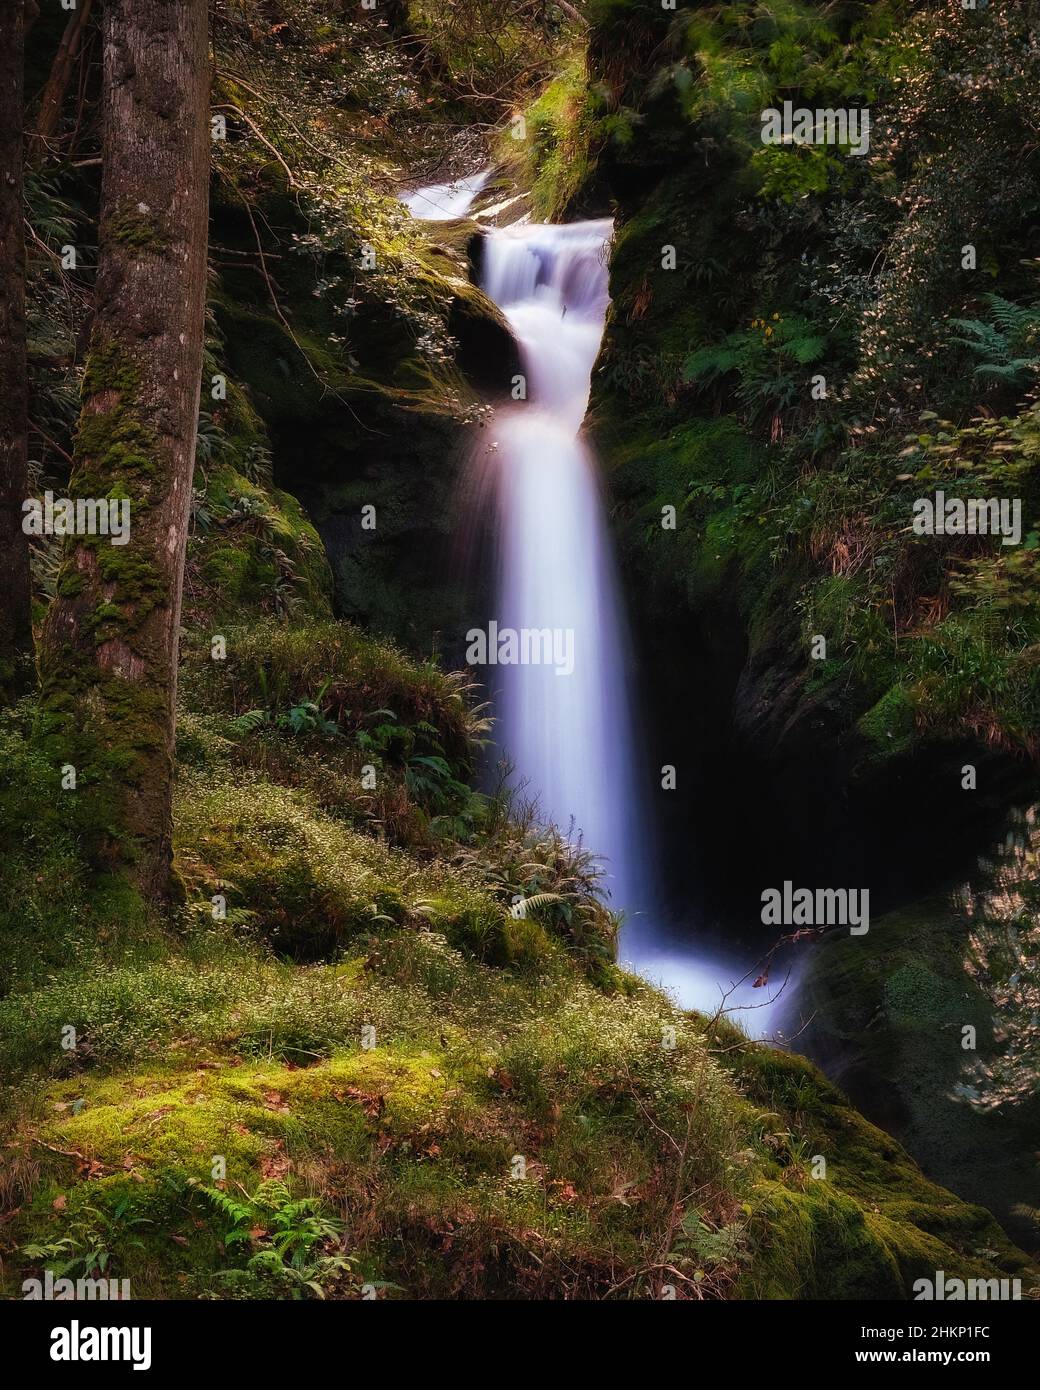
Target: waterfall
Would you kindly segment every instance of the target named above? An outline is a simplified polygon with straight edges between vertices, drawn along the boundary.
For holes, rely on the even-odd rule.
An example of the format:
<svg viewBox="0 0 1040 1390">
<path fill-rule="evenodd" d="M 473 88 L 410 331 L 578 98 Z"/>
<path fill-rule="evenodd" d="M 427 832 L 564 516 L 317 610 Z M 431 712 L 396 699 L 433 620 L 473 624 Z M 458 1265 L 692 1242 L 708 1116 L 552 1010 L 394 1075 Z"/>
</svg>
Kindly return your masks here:
<svg viewBox="0 0 1040 1390">
<path fill-rule="evenodd" d="M 612 909 L 624 913 L 621 962 L 671 991 L 683 1007 L 714 1011 L 723 998 L 752 1035 L 765 1036 L 775 1012 L 769 990 L 753 988 L 747 968 L 694 944 L 690 924 L 664 922 L 657 907 L 647 802 L 658 770 L 640 763 L 630 686 L 628 637 L 594 460 L 581 434 L 609 302 L 607 256 L 613 223 L 605 219 L 560 225 L 521 223 L 487 232 L 483 242 L 482 287 L 504 314 L 520 347 L 526 398 L 495 413 L 489 478 L 498 516 L 499 554 L 495 612 L 476 656 L 494 701 L 498 743 L 542 815 L 601 859 Z M 426 219 L 460 217 L 476 194 L 461 183 L 416 191 L 406 201 Z"/>
<path fill-rule="evenodd" d="M 629 915 L 631 936 L 649 905 L 642 869 L 644 817 L 633 758 L 634 738 L 622 610 L 593 460 L 580 434 L 609 300 L 606 253 L 613 226 L 608 219 L 564 225 L 524 225 L 493 232 L 484 242 L 482 286 L 506 317 L 520 346 L 527 400 L 497 414 L 494 463 L 500 544 L 496 621 L 501 632 L 539 634 L 547 652 L 549 632 L 562 661 L 525 661 L 503 665 L 499 674 L 499 744 L 538 800 L 542 817 L 574 832 L 602 860 L 612 907 Z"/>
</svg>

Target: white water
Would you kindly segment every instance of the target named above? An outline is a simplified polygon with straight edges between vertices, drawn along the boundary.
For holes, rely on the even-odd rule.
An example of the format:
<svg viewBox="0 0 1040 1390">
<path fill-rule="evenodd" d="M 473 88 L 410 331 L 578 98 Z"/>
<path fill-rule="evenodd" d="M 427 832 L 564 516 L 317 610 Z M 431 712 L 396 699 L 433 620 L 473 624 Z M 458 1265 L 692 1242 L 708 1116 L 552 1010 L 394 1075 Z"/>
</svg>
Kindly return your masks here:
<svg viewBox="0 0 1040 1390">
<path fill-rule="evenodd" d="M 422 220 L 447 220 L 466 216 L 474 199 L 484 186 L 489 176 L 489 169 L 454 181 L 420 189 L 411 194 L 404 195 L 401 199 L 415 218 Z"/>
<path fill-rule="evenodd" d="M 738 984 L 746 969 L 706 955 L 663 929 L 656 906 L 644 792 L 656 784 L 656 772 L 638 758 L 630 688 L 625 620 L 593 458 L 580 434 L 609 302 L 607 254 L 613 224 L 602 220 L 562 225 L 524 224 L 494 231 L 485 238 L 482 288 L 504 313 L 520 346 L 529 399 L 496 415 L 494 467 L 500 540 L 496 619 L 499 628 L 573 633 L 573 671 L 561 675 L 552 664 L 505 664 L 485 669 L 495 699 L 499 745 L 538 804 L 542 819 L 555 823 L 602 859 L 612 908 L 626 914 L 620 951 L 624 962 L 674 994 L 682 1006 L 712 1011 L 726 1000 L 750 1033 L 762 1036 L 770 1023 L 769 990 Z M 441 186 L 411 195 L 432 216 L 461 216 L 454 193 Z"/>
<path fill-rule="evenodd" d="M 609 301 L 607 254 L 613 224 L 604 220 L 562 225 L 528 225 L 492 232 L 485 241 L 482 288 L 504 313 L 521 348 L 529 400 L 499 415 L 497 434 L 497 497 L 501 537 L 497 617 L 502 628 L 574 631 L 574 673 L 561 676 L 549 665 L 501 666 L 499 741 L 538 800 L 543 817 L 581 834 L 586 846 L 603 858 L 613 908 L 626 913 L 620 952 L 625 963 L 672 992 L 684 1007 L 713 1011 L 724 1000 L 752 1035 L 767 1033 L 773 1013 L 770 988 L 755 989 L 743 970 L 665 933 L 656 906 L 645 797 L 652 771 L 639 758 L 630 689 L 625 621 L 592 454 L 580 436 Z"/>
<path fill-rule="evenodd" d="M 622 613 L 593 462 L 579 433 L 588 403 L 591 373 L 602 335 L 608 300 L 606 253 L 612 225 L 606 220 L 558 226 L 528 225 L 492 233 L 484 243 L 483 288 L 504 312 L 520 345 L 529 399 L 497 417 L 497 501 L 500 524 L 500 566 L 496 617 L 501 627 L 573 634 L 573 671 L 564 675 L 548 664 L 500 666 L 499 742 L 538 800 L 542 816 L 578 836 L 603 860 L 613 907 L 635 914 L 648 908 L 646 885 L 641 882 L 641 817 L 633 760 L 634 735 L 629 698 Z"/>
</svg>

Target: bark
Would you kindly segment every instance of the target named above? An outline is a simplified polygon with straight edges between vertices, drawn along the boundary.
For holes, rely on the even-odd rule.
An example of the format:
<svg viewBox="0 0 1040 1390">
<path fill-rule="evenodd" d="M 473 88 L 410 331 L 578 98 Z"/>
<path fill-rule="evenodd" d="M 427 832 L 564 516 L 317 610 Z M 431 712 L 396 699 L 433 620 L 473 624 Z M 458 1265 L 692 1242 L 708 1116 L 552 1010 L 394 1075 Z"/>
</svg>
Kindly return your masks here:
<svg viewBox="0 0 1040 1390">
<path fill-rule="evenodd" d="M 69 493 L 72 498 L 127 498 L 130 506 L 130 542 L 117 547 L 107 535 L 78 536 L 69 546 L 41 640 L 40 664 L 46 723 L 55 756 L 75 766 L 83 829 L 101 867 L 128 878 L 144 895 L 160 901 L 171 893 L 171 808 L 178 635 L 200 389 L 206 276 L 209 170 L 207 0 L 106 0 L 103 11 L 103 161 L 96 307 Z"/>
<path fill-rule="evenodd" d="M 92 0 L 80 0 L 76 10 L 72 12 L 66 25 L 42 95 L 36 124 L 34 158 L 39 161 L 46 155 L 48 142 L 57 129 L 63 102 L 92 5 Z"/>
<path fill-rule="evenodd" d="M 11 0 L 0 7 L 0 698 L 15 694 L 27 670 L 32 643 L 28 539 L 22 529 L 22 505 L 27 497 L 27 380 L 23 177 L 24 53 L 25 13 L 21 0 Z"/>
</svg>

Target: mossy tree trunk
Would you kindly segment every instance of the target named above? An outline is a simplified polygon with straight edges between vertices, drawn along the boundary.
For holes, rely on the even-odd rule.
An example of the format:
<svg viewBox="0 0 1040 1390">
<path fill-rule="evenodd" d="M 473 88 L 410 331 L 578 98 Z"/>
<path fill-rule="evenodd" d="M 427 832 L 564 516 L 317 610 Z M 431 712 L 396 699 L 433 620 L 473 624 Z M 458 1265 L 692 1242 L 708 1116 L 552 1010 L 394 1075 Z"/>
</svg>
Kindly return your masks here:
<svg viewBox="0 0 1040 1390">
<path fill-rule="evenodd" d="M 107 0 L 103 8 L 103 158 L 96 310 L 84 380 L 70 497 L 129 500 L 129 543 L 115 546 L 110 535 L 81 535 L 69 544 L 41 639 L 40 666 L 46 731 L 56 760 L 75 768 L 77 807 L 99 868 L 127 877 L 147 897 L 161 901 L 171 893 L 171 806 L 178 637 L 200 390 L 206 277 L 209 174 L 207 0 Z"/>
<path fill-rule="evenodd" d="M 7 0 L 0 8 L 0 257 L 0 507 L 0 699 L 16 693 L 21 674 L 28 669 L 32 641 L 28 539 L 22 529 L 22 505 L 27 495 L 27 384 L 23 178 L 24 46 L 26 15 L 22 0 Z"/>
</svg>

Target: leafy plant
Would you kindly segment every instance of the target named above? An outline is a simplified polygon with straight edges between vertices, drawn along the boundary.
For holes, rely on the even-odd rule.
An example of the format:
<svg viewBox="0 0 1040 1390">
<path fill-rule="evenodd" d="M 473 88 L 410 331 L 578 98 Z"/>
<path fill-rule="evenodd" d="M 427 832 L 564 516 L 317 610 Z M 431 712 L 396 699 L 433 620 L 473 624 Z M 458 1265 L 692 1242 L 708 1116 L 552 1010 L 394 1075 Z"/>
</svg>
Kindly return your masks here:
<svg viewBox="0 0 1040 1390">
<path fill-rule="evenodd" d="M 746 329 L 730 333 L 719 343 L 702 347 L 688 356 L 684 365 L 685 379 L 707 389 L 733 373 L 736 377 L 735 394 L 753 416 L 765 411 L 773 413 L 791 406 L 805 394 L 805 368 L 824 356 L 828 340 L 806 319 L 796 316 L 786 318 L 774 312 L 769 319 L 756 317 Z"/>
<path fill-rule="evenodd" d="M 331 682 L 325 680 L 313 700 L 306 700 L 291 706 L 288 712 L 278 717 L 277 722 L 278 726 L 289 730 L 295 734 L 304 734 L 317 733 L 327 737 L 339 736 L 340 730 L 336 721 L 328 719 L 323 712 L 321 704 Z"/>
<path fill-rule="evenodd" d="M 1026 387 L 1036 376 L 1040 360 L 1040 306 L 1019 306 L 997 294 L 992 293 L 983 297 L 990 310 L 990 320 L 952 319 L 951 324 L 962 332 L 951 341 L 968 349 L 979 361 L 974 370 L 975 376 L 1017 388 Z"/>
<path fill-rule="evenodd" d="M 330 683 L 327 679 L 312 699 L 296 701 L 287 711 L 277 714 L 268 709 L 259 708 L 247 711 L 233 721 L 232 730 L 237 737 L 244 738 L 266 727 L 271 727 L 290 732 L 295 735 L 319 734 L 326 737 L 340 736 L 341 731 L 337 722 L 326 717 L 322 704 Z"/>
<path fill-rule="evenodd" d="M 204 411 L 200 411 L 197 427 L 196 442 L 196 457 L 198 461 L 203 462 L 209 461 L 223 446 L 226 441 L 225 431 L 215 422 L 210 414 Z"/>
<path fill-rule="evenodd" d="M 328 1214 L 320 1197 L 294 1197 L 282 1179 L 267 1179 L 241 1200 L 218 1188 L 200 1185 L 196 1190 L 228 1224 L 223 1239 L 226 1250 L 235 1250 L 260 1245 L 241 1268 L 221 1271 L 221 1275 L 232 1283 L 250 1278 L 262 1285 L 266 1280 L 287 1287 L 294 1297 L 325 1297 L 327 1283 L 352 1271 L 355 1262 L 342 1249 L 344 1222 Z"/>
<path fill-rule="evenodd" d="M 106 1274 L 112 1261 L 111 1245 L 116 1238 L 124 1248 L 144 1245 L 139 1237 L 130 1234 L 135 1227 L 152 1224 L 146 1217 L 128 1216 L 129 1198 L 123 1197 L 111 1213 L 89 1206 L 80 1208 L 71 1220 L 69 1234 L 48 1242 L 26 1244 L 20 1251 L 30 1260 L 39 1261 L 57 1278 L 73 1277 L 82 1278 L 100 1277 Z"/>
<path fill-rule="evenodd" d="M 674 1242 L 673 1255 L 693 1259 L 699 1264 L 710 1265 L 730 1265 L 749 1262 L 745 1227 L 739 1223 L 732 1223 L 713 1229 L 706 1225 L 697 1210 L 686 1211 Z"/>
</svg>

